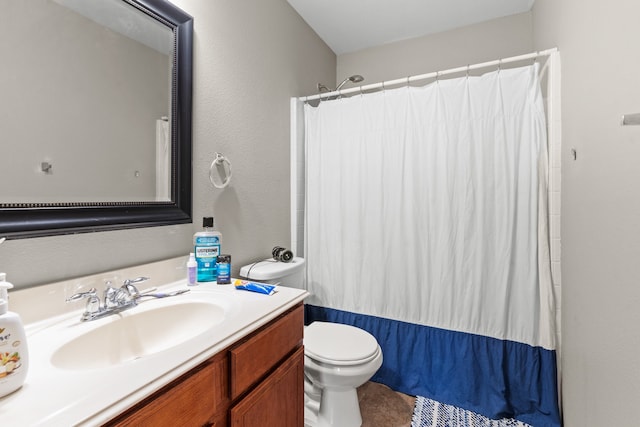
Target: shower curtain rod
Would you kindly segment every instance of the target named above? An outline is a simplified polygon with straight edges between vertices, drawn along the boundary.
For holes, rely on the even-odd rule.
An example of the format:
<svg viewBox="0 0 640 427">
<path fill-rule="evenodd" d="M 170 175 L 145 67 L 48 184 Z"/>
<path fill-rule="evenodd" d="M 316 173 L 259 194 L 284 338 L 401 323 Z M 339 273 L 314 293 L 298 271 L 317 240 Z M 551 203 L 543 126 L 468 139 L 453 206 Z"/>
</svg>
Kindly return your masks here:
<svg viewBox="0 0 640 427">
<path fill-rule="evenodd" d="M 330 97 L 363 92 L 368 90 L 383 89 L 388 86 L 400 85 L 403 84 L 408 85 L 416 81 L 434 78 L 438 78 L 445 75 L 458 73 L 483 68 L 489 67 L 536 58 L 543 56 L 548 56 L 558 51 L 556 47 L 547 50 L 496 60 L 439 71 L 392 80 L 335 91 L 322 93 L 299 98 L 299 100 L 305 102 Z"/>
</svg>

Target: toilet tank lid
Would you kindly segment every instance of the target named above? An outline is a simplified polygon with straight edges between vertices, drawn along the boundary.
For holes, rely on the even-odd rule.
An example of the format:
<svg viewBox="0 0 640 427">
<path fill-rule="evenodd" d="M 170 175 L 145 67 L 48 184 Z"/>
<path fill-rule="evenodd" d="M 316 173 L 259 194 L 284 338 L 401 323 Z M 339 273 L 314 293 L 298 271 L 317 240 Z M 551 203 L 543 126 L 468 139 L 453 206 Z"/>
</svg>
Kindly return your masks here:
<svg viewBox="0 0 640 427">
<path fill-rule="evenodd" d="M 299 272 L 304 266 L 305 259 L 299 257 L 294 257 L 290 262 L 286 263 L 278 261 L 272 258 L 265 259 L 265 260 L 243 266 L 240 271 L 240 275 L 241 277 L 259 281 L 262 280 L 271 280 L 280 278 Z"/>
</svg>

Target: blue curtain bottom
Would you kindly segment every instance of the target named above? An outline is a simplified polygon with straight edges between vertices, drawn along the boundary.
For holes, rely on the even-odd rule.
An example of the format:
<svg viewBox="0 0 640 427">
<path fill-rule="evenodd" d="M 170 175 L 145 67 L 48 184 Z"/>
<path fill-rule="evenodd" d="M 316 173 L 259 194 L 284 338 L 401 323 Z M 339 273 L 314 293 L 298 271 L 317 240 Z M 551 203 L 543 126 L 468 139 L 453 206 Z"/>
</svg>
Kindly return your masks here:
<svg viewBox="0 0 640 427">
<path fill-rule="evenodd" d="M 492 419 L 513 418 L 536 427 L 556 427 L 561 425 L 558 403 L 556 355 L 555 351 L 516 342 L 442 329 L 306 304 L 305 309 L 305 324 L 322 321 L 353 325 L 369 332 L 377 339 L 383 352 L 383 364 L 371 380 L 384 384 L 397 391 L 416 396 L 422 396 L 472 411 Z"/>
</svg>

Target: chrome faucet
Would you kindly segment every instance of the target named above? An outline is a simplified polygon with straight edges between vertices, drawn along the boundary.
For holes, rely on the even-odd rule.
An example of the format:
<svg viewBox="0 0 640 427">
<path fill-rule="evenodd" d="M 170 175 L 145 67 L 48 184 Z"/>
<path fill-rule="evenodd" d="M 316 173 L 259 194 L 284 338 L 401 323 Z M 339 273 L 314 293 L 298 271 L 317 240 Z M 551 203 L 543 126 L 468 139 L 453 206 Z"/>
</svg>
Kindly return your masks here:
<svg viewBox="0 0 640 427">
<path fill-rule="evenodd" d="M 120 288 L 113 287 L 111 281 L 107 281 L 103 296 L 103 303 L 101 304 L 95 287 L 86 292 L 77 293 L 66 299 L 66 302 L 69 302 L 87 298 L 86 308 L 81 317 L 81 321 L 90 321 L 123 311 L 137 305 L 140 294 L 134 283 L 139 283 L 148 280 L 148 277 L 139 277 L 135 279 L 127 279 Z"/>
</svg>

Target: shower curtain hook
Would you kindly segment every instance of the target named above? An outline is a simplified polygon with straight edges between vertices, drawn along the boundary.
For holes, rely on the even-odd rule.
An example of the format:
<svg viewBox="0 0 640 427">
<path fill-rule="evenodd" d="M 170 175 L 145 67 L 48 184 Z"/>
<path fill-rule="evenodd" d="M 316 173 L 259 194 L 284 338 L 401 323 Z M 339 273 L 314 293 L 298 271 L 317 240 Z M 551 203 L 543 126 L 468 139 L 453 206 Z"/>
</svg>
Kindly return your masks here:
<svg viewBox="0 0 640 427">
<path fill-rule="evenodd" d="M 406 86 L 409 87 L 410 87 L 410 76 L 407 76 L 406 79 Z"/>
<path fill-rule="evenodd" d="M 467 79 L 469 76 L 470 66 L 471 65 L 467 64 L 466 71 L 466 75 Z"/>
<path fill-rule="evenodd" d="M 502 71 L 501 70 L 502 59 L 499 59 L 498 62 L 498 72 Z"/>
<path fill-rule="evenodd" d="M 438 82 L 439 80 L 439 73 L 441 72 L 437 71 L 436 72 L 435 81 Z"/>
</svg>

